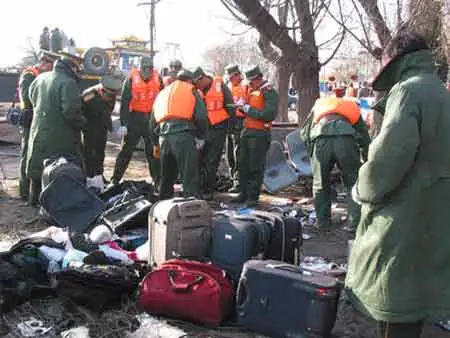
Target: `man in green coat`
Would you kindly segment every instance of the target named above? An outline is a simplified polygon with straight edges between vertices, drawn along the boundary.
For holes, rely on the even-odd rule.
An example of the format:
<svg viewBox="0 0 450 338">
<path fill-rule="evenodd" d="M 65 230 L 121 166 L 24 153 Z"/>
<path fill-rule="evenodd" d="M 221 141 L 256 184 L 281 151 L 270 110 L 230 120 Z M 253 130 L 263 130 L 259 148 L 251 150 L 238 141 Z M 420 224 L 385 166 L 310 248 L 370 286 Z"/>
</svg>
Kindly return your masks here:
<svg viewBox="0 0 450 338">
<path fill-rule="evenodd" d="M 74 57 L 65 57 L 55 62 L 53 71 L 42 74 L 31 84 L 29 91 L 30 99 L 34 108 L 34 117 L 31 125 L 27 163 L 27 174 L 30 180 L 30 190 L 29 201 L 32 206 L 37 206 L 41 187 L 41 177 L 43 169 L 43 163 L 45 159 L 66 155 L 71 156 L 78 165 L 83 166 L 81 152 L 81 130 L 86 124 L 86 119 L 82 114 L 82 103 L 78 81 L 79 64 L 80 60 Z"/>
<path fill-rule="evenodd" d="M 204 198 L 208 200 L 213 199 L 213 193 L 215 189 L 216 181 L 216 175 L 219 164 L 222 157 L 224 147 L 230 119 L 235 113 L 235 109 L 233 106 L 233 98 L 231 92 L 220 77 L 211 77 L 204 72 L 201 67 L 197 67 L 193 74 L 194 82 L 197 88 L 202 93 L 208 112 L 208 117 L 210 124 L 206 137 L 205 144 L 202 155 L 204 164 L 206 171 L 206 177 L 204 189 Z"/>
<path fill-rule="evenodd" d="M 343 88 L 334 88 L 335 96 L 318 98 L 312 110 L 311 119 L 304 132 L 310 155 L 313 174 L 314 205 L 317 217 L 316 228 L 321 231 L 329 230 L 332 226 L 331 215 L 331 197 L 330 174 L 336 164 L 341 172 L 344 184 L 348 192 L 348 226 L 343 229 L 354 232 L 360 220 L 360 206 L 350 198 L 351 190 L 357 179 L 361 161 L 366 159 L 370 140 L 368 130 L 362 117 L 357 102 L 343 98 L 345 92 Z"/>
<path fill-rule="evenodd" d="M 103 181 L 103 176 L 105 152 L 108 131 L 112 132 L 112 123 L 111 114 L 114 109 L 117 95 L 118 95 L 122 86 L 122 78 L 121 74 L 112 74 L 110 75 L 105 75 L 101 80 L 99 84 L 86 89 L 82 94 L 83 106 L 83 113 L 87 120 L 87 124 L 83 132 L 83 152 L 85 163 L 86 175 L 91 178 L 100 175 Z"/>
<path fill-rule="evenodd" d="M 348 299 L 362 312 L 370 316 L 380 323 L 380 337 L 399 338 L 420 338 L 423 321 L 428 318 L 450 318 L 450 247 L 448 243 L 450 236 L 450 153 L 446 147 L 450 142 L 450 97 L 439 77 L 434 74 L 435 68 L 433 57 L 423 37 L 402 30 L 386 45 L 382 59 L 383 67 L 372 84 L 375 91 L 385 91 L 384 118 L 380 133 L 373 141 L 369 149 L 367 162 L 360 167 L 358 180 L 353 190 L 353 198 L 362 205 L 361 220 L 358 227 L 349 262 L 346 284 Z"/>
<path fill-rule="evenodd" d="M 179 171 L 183 188 L 183 193 L 186 197 L 191 196 L 200 197 L 200 176 L 198 156 L 198 151 L 204 143 L 205 134 L 208 128 L 208 118 L 207 111 L 202 99 L 192 83 L 193 74 L 185 69 L 178 73 L 177 80 L 163 90 L 156 100 L 152 120 L 155 138 L 153 143 L 157 144 L 159 136 L 161 167 L 160 199 L 167 199 L 173 197 L 174 191 L 173 187 Z M 186 117 L 182 119 L 172 115 L 180 115 L 175 106 L 182 107 L 181 111 Z"/>
<path fill-rule="evenodd" d="M 240 149 L 240 138 L 243 126 L 243 121 L 245 116 L 240 110 L 236 110 L 235 116 L 231 120 L 229 124 L 229 129 L 227 137 L 226 148 L 227 157 L 230 170 L 230 175 L 233 181 L 233 185 L 229 191 L 231 193 L 240 193 L 239 179 L 240 167 L 239 163 Z M 248 86 L 244 84 L 241 72 L 238 65 L 228 65 L 225 70 L 229 78 L 228 86 L 233 97 L 234 102 L 237 104 L 245 104 L 247 100 Z"/>
<path fill-rule="evenodd" d="M 29 97 L 29 89 L 31 84 L 39 74 L 52 70 L 53 64 L 57 57 L 51 53 L 43 51 L 38 64 L 30 67 L 25 68 L 20 77 L 19 82 L 19 90 L 20 106 L 22 111 L 21 136 L 21 147 L 20 162 L 19 166 L 20 170 L 19 175 L 19 192 L 22 200 L 27 201 L 29 196 L 29 187 L 30 183 L 26 173 L 26 168 L 29 136 L 31 124 L 33 117 L 33 106 Z"/>
<path fill-rule="evenodd" d="M 278 94 L 274 88 L 265 80 L 259 66 L 254 66 L 245 73 L 246 78 L 248 79 L 250 88 L 247 103 L 238 108 L 246 115 L 243 124 L 243 130 L 241 136 L 240 163 L 240 192 L 237 198 L 232 200 L 233 203 L 245 203 L 249 207 L 256 207 L 259 200 L 260 191 L 264 175 L 266 156 L 271 140 L 271 131 L 272 121 L 276 119 L 278 103 Z"/>
<path fill-rule="evenodd" d="M 144 140 L 144 147 L 150 173 L 155 186 L 159 186 L 160 172 L 160 161 L 153 156 L 153 145 L 150 125 L 150 121 L 153 103 L 156 97 L 163 86 L 161 77 L 153 66 L 153 61 L 151 57 L 143 56 L 140 61 L 139 69 L 132 70 L 129 77 L 124 81 L 121 98 L 120 115 L 120 122 L 119 135 L 123 137 L 123 145 L 117 157 L 111 182 L 115 185 L 119 183 L 123 176 L 130 162 L 133 153 L 141 138 Z"/>
</svg>

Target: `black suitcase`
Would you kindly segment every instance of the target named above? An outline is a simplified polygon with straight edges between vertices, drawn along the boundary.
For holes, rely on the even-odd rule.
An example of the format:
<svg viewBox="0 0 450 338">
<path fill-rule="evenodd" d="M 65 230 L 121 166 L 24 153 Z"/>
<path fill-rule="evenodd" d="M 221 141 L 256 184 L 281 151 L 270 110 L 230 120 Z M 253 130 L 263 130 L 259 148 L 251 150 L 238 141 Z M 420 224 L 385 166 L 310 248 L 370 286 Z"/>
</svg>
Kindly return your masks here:
<svg viewBox="0 0 450 338">
<path fill-rule="evenodd" d="M 222 213 L 215 214 L 213 222 L 214 230 L 213 234 L 211 258 L 213 263 L 224 270 L 231 276 L 234 281 L 238 282 L 244 263 L 250 259 L 258 257 L 263 258 L 269 244 L 272 230 L 270 224 L 256 217 L 249 215 L 238 215 Z"/>
<path fill-rule="evenodd" d="M 112 207 L 116 204 L 131 200 L 140 196 L 143 196 L 152 203 L 156 201 L 156 198 L 154 194 L 154 186 L 146 181 L 142 180 L 143 181 L 124 181 L 119 184 L 115 185 L 109 187 L 98 196 L 107 204 L 108 208 Z"/>
<path fill-rule="evenodd" d="M 278 261 L 268 260 L 264 261 L 258 260 L 251 260 L 245 264 L 238 287 L 236 304 L 237 320 L 240 326 L 271 337 L 325 338 L 329 337 L 335 323 L 341 287 L 335 278 L 323 275 L 316 275 L 303 271 L 299 267 Z"/>
<path fill-rule="evenodd" d="M 76 159 L 72 156 L 61 157 L 56 159 L 46 159 L 44 162 L 44 167 L 42 175 L 42 189 L 45 189 L 46 186 L 57 177 L 62 175 L 66 175 L 70 176 L 81 183 L 85 184 L 86 179 L 81 167 L 76 164 Z"/>
<path fill-rule="evenodd" d="M 271 224 L 272 228 L 272 233 L 268 248 L 267 249 L 264 256 L 265 259 L 277 260 L 296 265 L 300 264 L 301 249 L 303 243 L 301 222 L 297 218 L 286 216 L 280 213 L 268 212 L 257 210 L 253 210 L 251 214 Z"/>
<path fill-rule="evenodd" d="M 45 218 L 51 218 L 59 227 L 68 227 L 71 231 L 83 233 L 87 231 L 97 218 L 106 208 L 105 204 L 85 187 L 86 186 L 71 176 L 65 175 L 59 175 L 40 193 L 40 200 L 41 208 L 45 213 Z"/>
<path fill-rule="evenodd" d="M 116 233 L 120 235 L 129 229 L 138 228 L 146 228 L 148 225 L 148 214 L 152 204 L 143 196 L 141 196 L 136 198 L 120 203 L 105 211 L 99 218 L 97 223 L 107 225 Z"/>
</svg>

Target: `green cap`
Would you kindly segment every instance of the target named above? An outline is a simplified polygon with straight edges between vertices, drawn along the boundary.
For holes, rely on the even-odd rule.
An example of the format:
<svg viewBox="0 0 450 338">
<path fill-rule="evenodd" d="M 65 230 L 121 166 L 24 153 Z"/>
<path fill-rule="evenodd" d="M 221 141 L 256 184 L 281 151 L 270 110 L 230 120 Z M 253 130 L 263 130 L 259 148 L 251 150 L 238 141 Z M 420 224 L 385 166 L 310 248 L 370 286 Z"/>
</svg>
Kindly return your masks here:
<svg viewBox="0 0 450 338">
<path fill-rule="evenodd" d="M 105 75 L 101 78 L 100 82 L 104 88 L 113 91 L 119 91 L 121 88 L 123 79 L 122 72 L 117 71 L 113 72 L 113 73 Z"/>
<path fill-rule="evenodd" d="M 84 59 L 83 58 L 73 54 L 65 52 L 61 52 L 59 53 L 62 57 L 61 60 L 69 60 L 78 65 L 81 65 L 84 61 Z"/>
<path fill-rule="evenodd" d="M 198 67 L 194 70 L 193 75 L 193 80 L 195 81 L 199 80 L 202 77 L 207 76 L 206 74 L 201 67 Z"/>
<path fill-rule="evenodd" d="M 245 75 L 248 80 L 252 80 L 262 75 L 262 73 L 259 67 L 260 66 L 254 66 L 250 68 L 245 72 Z"/>
<path fill-rule="evenodd" d="M 241 74 L 241 72 L 238 65 L 229 65 L 225 67 L 225 70 L 228 76 L 231 76 L 235 74 Z"/>
<path fill-rule="evenodd" d="M 190 71 L 185 69 L 181 69 L 177 74 L 177 79 L 183 81 L 193 80 L 193 73 Z"/>
<path fill-rule="evenodd" d="M 139 66 L 141 69 L 144 68 L 153 67 L 153 61 L 151 57 L 147 56 L 142 56 L 140 60 Z"/>
<path fill-rule="evenodd" d="M 180 60 L 176 59 L 175 59 L 170 62 L 169 67 L 175 69 L 177 71 L 183 70 L 182 69 L 182 62 Z"/>
</svg>

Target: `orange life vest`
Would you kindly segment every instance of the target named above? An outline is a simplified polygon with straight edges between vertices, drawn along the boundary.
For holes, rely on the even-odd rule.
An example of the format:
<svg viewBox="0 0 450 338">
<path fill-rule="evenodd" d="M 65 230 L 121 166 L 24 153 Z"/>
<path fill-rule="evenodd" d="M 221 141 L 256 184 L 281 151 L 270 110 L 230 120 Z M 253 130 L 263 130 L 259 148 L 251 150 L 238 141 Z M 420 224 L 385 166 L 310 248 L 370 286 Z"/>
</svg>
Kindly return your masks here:
<svg viewBox="0 0 450 338">
<path fill-rule="evenodd" d="M 35 66 L 30 66 L 28 67 L 27 67 L 23 70 L 22 75 L 23 76 L 26 74 L 32 74 L 35 78 L 41 73 L 39 69 Z M 32 107 L 27 107 L 27 103 L 23 100 L 20 89 L 19 91 L 20 107 L 22 109 L 30 108 Z"/>
<path fill-rule="evenodd" d="M 34 77 L 36 77 L 40 74 L 40 70 L 35 66 L 29 66 L 31 67 L 26 67 L 23 72 L 23 74 L 25 74 L 29 73 L 33 74 Z"/>
<path fill-rule="evenodd" d="M 148 82 L 144 81 L 139 70 L 134 69 L 130 72 L 131 86 L 131 98 L 129 106 L 130 111 L 137 112 L 148 113 L 152 112 L 153 104 L 157 96 L 161 89 L 160 78 L 158 72 L 154 69 L 152 75 Z"/>
<path fill-rule="evenodd" d="M 263 110 L 265 106 L 264 93 L 261 89 L 255 90 L 249 89 L 248 98 L 248 104 L 253 108 L 259 110 Z M 265 122 L 264 120 L 253 118 L 247 115 L 244 121 L 244 127 L 248 129 L 253 129 L 270 131 L 272 128 L 272 122 Z"/>
<path fill-rule="evenodd" d="M 244 85 L 241 82 L 239 85 L 235 86 L 230 82 L 229 84 L 229 88 L 232 94 L 234 102 L 235 103 L 243 99 L 247 103 L 248 86 Z M 236 116 L 242 118 L 244 118 L 246 115 L 239 110 L 236 110 Z"/>
<path fill-rule="evenodd" d="M 348 87 L 346 90 L 346 96 L 351 97 L 356 97 L 356 89 L 352 87 Z"/>
<path fill-rule="evenodd" d="M 216 125 L 230 118 L 230 117 L 224 106 L 224 97 L 222 87 L 223 82 L 221 77 L 214 77 L 212 81 L 211 86 L 207 93 L 204 95 L 204 99 L 208 112 L 208 117 L 209 121 L 212 126 Z"/>
<path fill-rule="evenodd" d="M 355 101 L 343 98 L 331 97 L 324 97 L 316 100 L 315 104 L 313 108 L 313 119 L 314 123 L 318 123 L 320 119 L 328 115 L 335 114 L 340 115 L 347 119 L 352 125 L 356 124 L 360 118 L 361 115 L 359 106 Z"/>
<path fill-rule="evenodd" d="M 171 84 L 160 92 L 155 101 L 153 109 L 155 119 L 157 123 L 169 120 L 192 120 L 195 107 L 194 85 L 185 82 L 177 80 Z"/>
</svg>

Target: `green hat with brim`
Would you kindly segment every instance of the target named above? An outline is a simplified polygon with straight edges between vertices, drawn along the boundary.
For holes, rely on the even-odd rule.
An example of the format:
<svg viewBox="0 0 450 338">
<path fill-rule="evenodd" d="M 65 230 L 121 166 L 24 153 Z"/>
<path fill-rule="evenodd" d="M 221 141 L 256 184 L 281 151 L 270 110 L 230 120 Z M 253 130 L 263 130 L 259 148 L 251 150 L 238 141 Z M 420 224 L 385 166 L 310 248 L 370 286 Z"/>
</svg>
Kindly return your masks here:
<svg viewBox="0 0 450 338">
<path fill-rule="evenodd" d="M 241 74 L 241 72 L 238 65 L 229 65 L 225 67 L 225 70 L 228 76 L 231 76 L 235 74 Z"/>
<path fill-rule="evenodd" d="M 245 75 L 248 80 L 252 80 L 262 75 L 261 68 L 260 70 L 259 66 L 255 66 L 249 69 L 245 72 Z"/>
<path fill-rule="evenodd" d="M 192 80 L 195 81 L 199 80 L 202 77 L 207 76 L 206 74 L 201 67 L 197 67 L 193 72 L 193 76 Z"/>
<path fill-rule="evenodd" d="M 74 63 L 78 65 L 82 65 L 84 61 L 84 59 L 83 58 L 73 54 L 65 52 L 62 52 L 58 53 L 62 56 L 61 60 L 69 60 Z"/>
<path fill-rule="evenodd" d="M 193 80 L 193 73 L 191 71 L 184 69 L 178 72 L 176 76 L 178 80 L 185 81 Z"/>
<path fill-rule="evenodd" d="M 117 72 L 117 73 L 110 74 L 106 75 L 101 78 L 100 82 L 104 88 L 109 90 L 112 91 L 116 91 L 116 92 L 121 90 L 122 86 L 123 79 L 122 74 Z"/>
</svg>

